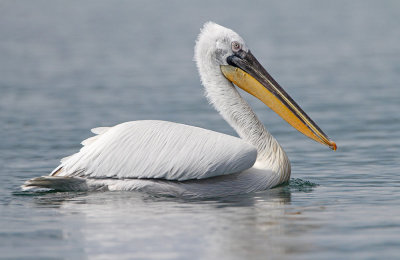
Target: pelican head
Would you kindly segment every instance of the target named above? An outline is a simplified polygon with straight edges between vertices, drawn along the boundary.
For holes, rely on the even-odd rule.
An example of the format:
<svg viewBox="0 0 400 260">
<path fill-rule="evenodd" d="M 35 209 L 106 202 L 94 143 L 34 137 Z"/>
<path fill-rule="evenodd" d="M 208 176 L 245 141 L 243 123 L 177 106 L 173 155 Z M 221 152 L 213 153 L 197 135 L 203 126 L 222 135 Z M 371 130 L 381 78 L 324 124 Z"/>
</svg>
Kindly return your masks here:
<svg viewBox="0 0 400 260">
<path fill-rule="evenodd" d="M 237 86 L 257 98 L 270 108 L 301 133 L 310 138 L 322 144 L 329 146 L 331 149 L 336 150 L 336 145 L 299 106 L 270 75 L 256 59 L 248 48 L 245 42 L 236 32 L 212 22 L 207 22 L 202 29 L 195 46 L 195 58 L 202 82 L 209 97 L 218 92 L 221 97 L 223 94 L 224 88 Z M 216 101 L 211 98 L 211 102 L 215 105 Z"/>
</svg>

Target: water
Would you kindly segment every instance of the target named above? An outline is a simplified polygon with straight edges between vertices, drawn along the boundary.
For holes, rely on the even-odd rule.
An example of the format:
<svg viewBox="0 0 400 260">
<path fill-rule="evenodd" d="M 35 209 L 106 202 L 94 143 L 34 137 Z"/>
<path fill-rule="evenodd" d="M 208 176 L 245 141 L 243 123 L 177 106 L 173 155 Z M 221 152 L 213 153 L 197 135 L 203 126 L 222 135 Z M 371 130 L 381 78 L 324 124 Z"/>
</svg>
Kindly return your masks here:
<svg viewBox="0 0 400 260">
<path fill-rule="evenodd" d="M 100 259 L 264 259 L 395 259 L 400 254 L 400 130 L 400 88 L 400 4 L 396 1 L 278 1 L 274 2 L 212 1 L 92 1 L 1 1 L 0 6 L 0 200 L 0 258 L 59 259 L 95 258 Z M 89 128 L 140 119 L 162 119 L 194 125 L 230 134 L 235 133 L 206 102 L 193 61 L 193 46 L 200 27 L 208 19 L 233 28 L 245 38 L 254 54 L 286 90 L 338 145 L 338 151 L 334 152 L 300 135 L 257 100 L 244 94 L 266 126 L 284 147 L 292 163 L 292 179 L 289 185 L 258 193 L 212 200 L 188 201 L 172 198 L 159 198 L 140 193 L 119 192 L 30 194 L 20 192 L 19 185 L 29 178 L 49 173 L 58 163 L 58 159 L 78 151 L 80 141 L 90 136 Z"/>
</svg>

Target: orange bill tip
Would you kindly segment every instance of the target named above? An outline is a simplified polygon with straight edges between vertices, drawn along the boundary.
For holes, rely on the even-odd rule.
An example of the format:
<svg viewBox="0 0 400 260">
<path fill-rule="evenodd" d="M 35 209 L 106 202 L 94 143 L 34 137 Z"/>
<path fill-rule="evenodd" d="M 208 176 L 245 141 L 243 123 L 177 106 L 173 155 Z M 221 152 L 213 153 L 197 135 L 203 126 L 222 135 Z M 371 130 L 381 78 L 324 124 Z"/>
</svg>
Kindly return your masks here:
<svg viewBox="0 0 400 260">
<path fill-rule="evenodd" d="M 337 150 L 337 146 L 335 142 L 334 141 L 330 141 L 329 144 L 330 148 L 335 151 Z"/>
</svg>

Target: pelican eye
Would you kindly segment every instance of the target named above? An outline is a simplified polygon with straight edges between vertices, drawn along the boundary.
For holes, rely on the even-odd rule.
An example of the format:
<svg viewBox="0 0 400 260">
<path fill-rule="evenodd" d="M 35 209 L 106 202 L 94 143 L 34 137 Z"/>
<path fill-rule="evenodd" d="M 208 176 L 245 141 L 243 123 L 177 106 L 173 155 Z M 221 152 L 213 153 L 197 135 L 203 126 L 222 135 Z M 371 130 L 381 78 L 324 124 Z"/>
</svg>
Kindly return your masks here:
<svg viewBox="0 0 400 260">
<path fill-rule="evenodd" d="M 240 50 L 241 48 L 241 44 L 239 42 L 235 41 L 234 40 L 231 44 L 231 47 L 234 52 L 236 52 Z"/>
</svg>

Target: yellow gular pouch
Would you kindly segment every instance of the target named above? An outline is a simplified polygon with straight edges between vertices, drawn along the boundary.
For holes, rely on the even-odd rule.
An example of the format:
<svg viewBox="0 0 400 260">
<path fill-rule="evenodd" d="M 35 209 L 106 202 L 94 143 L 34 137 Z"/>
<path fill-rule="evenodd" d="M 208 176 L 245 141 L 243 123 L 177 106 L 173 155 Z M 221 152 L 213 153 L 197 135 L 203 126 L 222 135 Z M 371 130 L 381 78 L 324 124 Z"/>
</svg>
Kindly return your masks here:
<svg viewBox="0 0 400 260">
<path fill-rule="evenodd" d="M 307 116 L 303 115 L 302 111 L 298 110 L 290 101 L 286 99 L 288 106 L 265 86 L 263 85 L 251 75 L 239 68 L 228 65 L 221 65 L 220 68 L 225 77 L 237 86 L 260 100 L 291 125 L 300 132 L 306 136 L 322 144 L 329 146 L 331 149 L 336 150 L 336 144 L 327 138 L 307 119 Z M 279 96 L 284 100 L 286 97 L 278 91 L 270 81 L 269 83 L 271 88 L 274 88 Z"/>
</svg>

